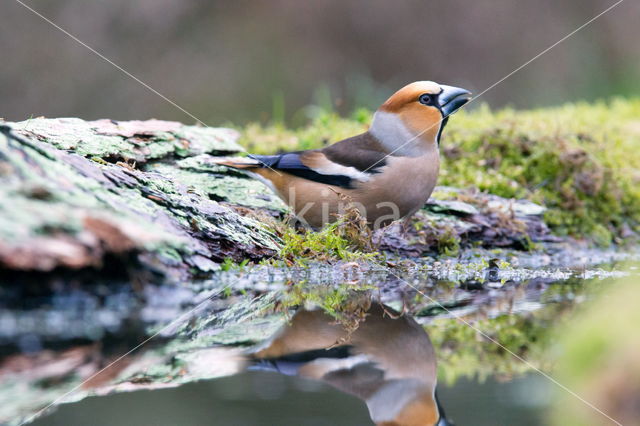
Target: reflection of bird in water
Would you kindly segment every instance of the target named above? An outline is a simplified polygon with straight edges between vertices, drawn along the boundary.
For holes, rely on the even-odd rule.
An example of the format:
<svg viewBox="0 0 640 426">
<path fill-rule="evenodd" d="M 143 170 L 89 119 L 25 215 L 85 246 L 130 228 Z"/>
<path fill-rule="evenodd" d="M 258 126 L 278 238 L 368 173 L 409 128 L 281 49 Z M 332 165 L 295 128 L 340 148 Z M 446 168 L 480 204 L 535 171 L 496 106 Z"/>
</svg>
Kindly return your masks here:
<svg viewBox="0 0 640 426">
<path fill-rule="evenodd" d="M 342 391 L 356 396 L 366 402 L 372 420 L 378 425 L 392 426 L 449 425 L 436 396 L 436 359 L 434 349 L 424 329 L 411 318 L 405 315 L 394 318 L 386 314 L 392 309 L 374 302 L 368 312 L 366 318 L 351 334 L 331 317 L 320 310 L 300 310 L 293 317 L 289 325 L 285 326 L 267 345 L 253 354 L 257 368 L 323 381 Z"/>
</svg>

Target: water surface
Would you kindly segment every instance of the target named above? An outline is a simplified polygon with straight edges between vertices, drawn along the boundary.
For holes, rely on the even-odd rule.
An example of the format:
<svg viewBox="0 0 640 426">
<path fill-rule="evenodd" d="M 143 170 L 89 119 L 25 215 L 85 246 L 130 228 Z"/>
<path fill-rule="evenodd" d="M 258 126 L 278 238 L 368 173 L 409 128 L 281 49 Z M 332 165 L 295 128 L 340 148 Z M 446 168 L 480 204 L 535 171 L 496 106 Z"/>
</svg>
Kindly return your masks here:
<svg viewBox="0 0 640 426">
<path fill-rule="evenodd" d="M 59 283 L 25 298 L 25 287 L 6 290 L 0 310 L 0 340 L 4 356 L 0 369 L 0 420 L 17 425 L 53 401 L 57 403 L 32 422 L 37 425 L 112 424 L 132 425 L 275 424 L 287 425 L 374 424 L 372 419 L 404 421 L 420 417 L 434 424 L 544 424 L 554 385 L 531 367 L 552 373 L 551 347 L 554 327 L 567 320 L 577 305 L 628 272 L 621 262 L 631 257 L 617 253 L 540 258 L 520 256 L 517 265 L 504 263 L 499 257 L 486 262 L 486 252 L 480 257 L 381 268 L 344 265 L 297 270 L 284 270 L 262 267 L 220 273 L 212 280 L 173 286 L 147 284 L 139 289 L 128 283 Z M 117 358 L 150 336 L 156 337 L 123 359 Z M 510 351 L 529 361 L 527 365 L 511 355 Z M 115 364 L 96 376 L 99 370 L 117 360 Z"/>
</svg>

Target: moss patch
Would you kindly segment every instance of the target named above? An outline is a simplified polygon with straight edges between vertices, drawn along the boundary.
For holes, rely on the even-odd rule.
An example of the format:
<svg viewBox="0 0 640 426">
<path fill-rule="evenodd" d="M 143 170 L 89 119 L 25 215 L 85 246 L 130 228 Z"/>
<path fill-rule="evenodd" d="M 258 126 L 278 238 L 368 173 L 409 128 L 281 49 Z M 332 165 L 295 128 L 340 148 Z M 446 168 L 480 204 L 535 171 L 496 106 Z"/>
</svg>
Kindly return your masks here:
<svg viewBox="0 0 640 426">
<path fill-rule="evenodd" d="M 367 226 L 365 220 L 360 215 L 357 209 L 351 207 L 338 220 L 317 232 L 309 229 L 297 229 L 285 223 L 278 222 L 276 226 L 277 233 L 283 241 L 283 245 L 280 251 L 280 258 L 290 265 L 296 264 L 304 265 L 311 261 L 329 262 L 336 261 L 353 261 L 358 260 L 373 261 L 379 258 L 380 254 L 374 251 L 371 232 Z"/>
</svg>

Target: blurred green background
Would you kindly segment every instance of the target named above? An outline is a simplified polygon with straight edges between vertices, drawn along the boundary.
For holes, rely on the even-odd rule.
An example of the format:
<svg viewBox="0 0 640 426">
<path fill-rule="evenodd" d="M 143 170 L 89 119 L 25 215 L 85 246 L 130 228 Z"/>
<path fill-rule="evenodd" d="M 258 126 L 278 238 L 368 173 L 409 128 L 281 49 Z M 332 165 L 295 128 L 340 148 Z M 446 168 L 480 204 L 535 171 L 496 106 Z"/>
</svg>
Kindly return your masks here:
<svg viewBox="0 0 640 426">
<path fill-rule="evenodd" d="M 347 113 L 358 107 L 374 108 L 399 86 L 414 80 L 429 79 L 469 88 L 477 94 L 612 4 L 615 0 L 577 0 L 524 2 L 516 0 L 495 0 L 491 2 L 402 0 L 320 0 L 312 2 L 293 0 L 248 1 L 176 0 L 24 0 L 28 4 L 172 100 L 209 125 L 277 120 L 300 125 L 314 110 L 307 105 L 317 105 Z M 144 119 L 151 117 L 191 122 L 195 120 L 125 75 L 13 0 L 1 4 L 0 49 L 3 64 L 0 68 L 0 117 L 17 121 L 32 116 L 76 116 L 84 118 Z M 628 0 L 482 97 L 491 106 L 535 107 L 577 100 L 639 94 L 640 46 L 640 2 Z"/>
</svg>

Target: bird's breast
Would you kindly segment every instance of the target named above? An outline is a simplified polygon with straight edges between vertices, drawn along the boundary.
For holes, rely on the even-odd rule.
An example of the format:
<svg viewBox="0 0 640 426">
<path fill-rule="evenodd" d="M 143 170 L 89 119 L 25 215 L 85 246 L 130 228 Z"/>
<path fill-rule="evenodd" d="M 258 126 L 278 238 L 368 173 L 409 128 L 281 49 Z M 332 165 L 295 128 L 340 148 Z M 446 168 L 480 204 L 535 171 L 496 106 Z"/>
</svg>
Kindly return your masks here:
<svg viewBox="0 0 640 426">
<path fill-rule="evenodd" d="M 383 202 L 390 202 L 397 206 L 402 217 L 412 213 L 424 205 L 434 188 L 437 181 L 439 169 L 439 157 L 436 149 L 424 155 L 417 157 L 389 157 L 386 165 L 381 172 L 375 175 L 368 181 L 360 184 L 358 190 L 365 205 Z"/>
<path fill-rule="evenodd" d="M 354 189 L 334 187 L 285 173 L 277 174 L 268 169 L 258 169 L 258 173 L 268 180 L 283 200 L 292 207 L 298 218 L 316 228 L 332 221 L 345 210 L 346 204 L 353 201 L 374 228 L 383 226 L 414 213 L 423 206 L 429 197 L 436 183 L 439 169 L 438 151 L 434 149 L 421 156 L 413 157 L 392 156 L 387 158 L 385 166 L 370 174 L 366 180 L 354 180 Z"/>
</svg>

